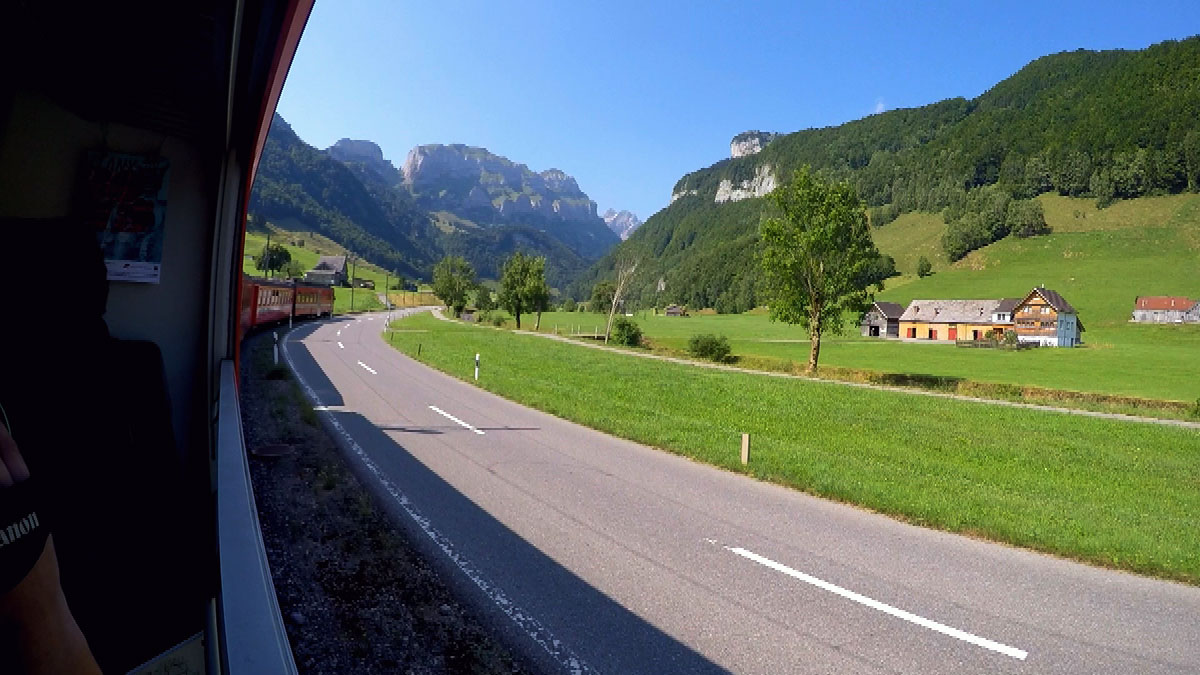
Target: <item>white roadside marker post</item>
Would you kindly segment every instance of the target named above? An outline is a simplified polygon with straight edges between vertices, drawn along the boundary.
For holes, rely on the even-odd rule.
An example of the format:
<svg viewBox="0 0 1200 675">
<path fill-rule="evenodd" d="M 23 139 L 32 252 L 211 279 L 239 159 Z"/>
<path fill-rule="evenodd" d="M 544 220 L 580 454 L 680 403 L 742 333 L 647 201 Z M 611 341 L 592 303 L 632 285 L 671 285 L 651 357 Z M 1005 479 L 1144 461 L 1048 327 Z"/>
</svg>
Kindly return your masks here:
<svg viewBox="0 0 1200 675">
<path fill-rule="evenodd" d="M 474 373 L 476 382 L 479 378 L 479 371 L 480 355 L 477 353 L 475 356 L 475 369 Z"/>
<path fill-rule="evenodd" d="M 274 342 L 273 350 L 274 362 L 275 365 L 278 365 L 279 361 L 279 347 L 278 342 L 279 338 L 277 332 L 273 332 Z"/>
<path fill-rule="evenodd" d="M 744 465 L 748 465 L 750 453 L 750 436 L 747 432 L 742 434 L 741 451 L 741 463 Z"/>
</svg>

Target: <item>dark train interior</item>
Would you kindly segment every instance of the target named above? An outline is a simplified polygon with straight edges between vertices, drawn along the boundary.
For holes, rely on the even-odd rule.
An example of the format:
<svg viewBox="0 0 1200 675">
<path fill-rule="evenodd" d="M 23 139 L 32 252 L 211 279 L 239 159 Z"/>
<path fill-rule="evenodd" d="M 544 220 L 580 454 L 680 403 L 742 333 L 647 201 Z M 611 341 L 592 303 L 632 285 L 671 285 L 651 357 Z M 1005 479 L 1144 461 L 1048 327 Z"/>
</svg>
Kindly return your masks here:
<svg viewBox="0 0 1200 675">
<path fill-rule="evenodd" d="M 0 344 L 0 398 L 14 439 L 44 489 L 67 602 L 104 672 L 128 672 L 181 644 L 190 664 L 210 673 L 295 672 L 275 602 L 249 488 L 236 395 L 237 321 L 245 206 L 254 170 L 284 79 L 312 5 L 312 0 L 198 0 L 91 3 L 45 0 L 8 3 L 0 11 L 0 48 L 6 56 L 0 87 L 0 256 L 8 269 Z M 101 247 L 105 219 L 129 228 L 157 228 L 156 253 L 116 254 Z M 135 172 L 155 174 L 156 198 L 131 209 L 118 177 Z M 125 280 L 111 259 L 140 255 L 154 266 L 140 281 Z M 134 167 L 104 173 L 114 160 Z"/>
</svg>

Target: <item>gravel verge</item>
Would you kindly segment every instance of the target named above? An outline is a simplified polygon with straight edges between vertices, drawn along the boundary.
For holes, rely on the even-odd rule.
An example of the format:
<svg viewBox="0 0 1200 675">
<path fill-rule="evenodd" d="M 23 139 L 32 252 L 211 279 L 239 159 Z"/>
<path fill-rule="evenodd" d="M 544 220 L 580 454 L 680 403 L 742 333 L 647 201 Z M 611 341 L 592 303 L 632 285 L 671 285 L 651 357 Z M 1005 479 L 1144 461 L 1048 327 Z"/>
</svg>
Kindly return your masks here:
<svg viewBox="0 0 1200 675">
<path fill-rule="evenodd" d="M 271 341 L 268 333 L 246 339 L 242 349 L 240 392 L 244 431 L 260 522 L 278 600 L 300 673 L 522 673 L 533 672 L 451 594 L 446 583 L 416 550 L 345 464 L 336 446 L 322 428 L 287 368 L 271 362 Z M 276 457 L 255 455 L 283 444 L 292 452 Z"/>
</svg>

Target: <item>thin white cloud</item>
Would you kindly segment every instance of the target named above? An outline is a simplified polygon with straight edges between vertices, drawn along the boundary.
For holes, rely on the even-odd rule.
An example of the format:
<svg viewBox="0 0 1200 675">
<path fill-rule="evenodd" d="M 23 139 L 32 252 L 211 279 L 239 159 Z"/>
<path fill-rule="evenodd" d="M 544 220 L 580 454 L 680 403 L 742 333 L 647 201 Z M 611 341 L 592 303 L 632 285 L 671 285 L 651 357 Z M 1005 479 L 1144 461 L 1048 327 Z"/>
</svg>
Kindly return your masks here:
<svg viewBox="0 0 1200 675">
<path fill-rule="evenodd" d="M 873 113 L 876 114 L 886 111 L 884 101 L 881 97 L 877 98 L 873 109 Z"/>
</svg>

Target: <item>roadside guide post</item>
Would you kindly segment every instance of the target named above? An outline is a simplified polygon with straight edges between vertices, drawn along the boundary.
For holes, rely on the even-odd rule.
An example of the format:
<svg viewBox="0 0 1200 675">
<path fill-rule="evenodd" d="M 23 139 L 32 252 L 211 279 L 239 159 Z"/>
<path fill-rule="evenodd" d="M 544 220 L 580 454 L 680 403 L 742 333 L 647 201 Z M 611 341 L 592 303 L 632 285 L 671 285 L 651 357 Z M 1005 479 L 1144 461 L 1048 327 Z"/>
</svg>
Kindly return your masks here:
<svg viewBox="0 0 1200 675">
<path fill-rule="evenodd" d="M 278 366 L 279 360 L 279 346 L 278 342 L 279 338 L 278 333 L 273 331 L 274 342 L 273 349 L 274 364 Z"/>
<path fill-rule="evenodd" d="M 747 432 L 742 434 L 741 453 L 741 463 L 744 465 L 748 465 L 750 452 L 750 436 Z"/>
<path fill-rule="evenodd" d="M 477 382 L 479 378 L 479 371 L 480 355 L 477 353 L 475 356 L 475 369 L 474 373 L 475 379 Z"/>
</svg>

